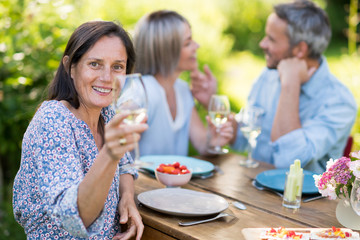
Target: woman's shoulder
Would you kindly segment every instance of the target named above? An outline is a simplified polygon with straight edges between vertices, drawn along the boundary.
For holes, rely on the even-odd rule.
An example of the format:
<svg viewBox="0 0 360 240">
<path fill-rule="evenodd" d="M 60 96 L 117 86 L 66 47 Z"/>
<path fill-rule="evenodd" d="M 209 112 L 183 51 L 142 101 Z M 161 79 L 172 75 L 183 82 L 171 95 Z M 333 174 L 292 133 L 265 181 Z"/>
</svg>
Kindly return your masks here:
<svg viewBox="0 0 360 240">
<path fill-rule="evenodd" d="M 30 139 L 34 137 L 38 137 L 38 136 L 52 132 L 57 129 L 57 130 L 67 128 L 74 122 L 70 115 L 70 111 L 60 102 L 56 100 L 51 100 L 49 101 L 45 101 L 40 105 L 32 119 L 25 133 L 23 142 L 27 140 L 25 139 Z"/>
<path fill-rule="evenodd" d="M 175 83 L 175 87 L 176 91 L 177 91 L 181 94 L 184 95 L 188 94 L 186 95 L 191 95 L 192 98 L 192 94 L 189 86 L 189 83 L 181 79 L 177 79 Z"/>
<path fill-rule="evenodd" d="M 44 101 L 40 106 L 36 112 L 34 116 L 33 121 L 42 122 L 47 122 L 52 121 L 57 122 L 61 122 L 65 123 L 70 117 L 70 110 L 63 104 L 59 101 L 55 100 L 50 100 L 48 101 Z"/>
<path fill-rule="evenodd" d="M 142 76 L 143 82 L 146 88 L 156 89 L 159 88 L 160 85 L 159 84 L 155 78 L 154 76 L 150 75 L 144 75 Z"/>
<path fill-rule="evenodd" d="M 189 83 L 182 79 L 178 78 L 175 83 L 176 86 L 179 87 L 186 89 L 190 89 L 189 84 Z"/>
<path fill-rule="evenodd" d="M 150 75 L 144 75 L 143 78 L 144 85 L 149 99 L 147 100 L 152 101 L 162 101 L 162 98 L 164 94 L 164 91 L 161 86 L 158 82 L 154 76 Z"/>
<path fill-rule="evenodd" d="M 48 101 L 44 101 L 40 106 L 38 110 L 38 112 L 43 113 L 62 113 L 60 114 L 68 113 L 69 111 L 67 107 L 60 101 L 56 100 L 46 100 Z"/>
<path fill-rule="evenodd" d="M 43 110 L 47 111 L 45 110 L 56 109 L 64 109 L 65 105 L 59 101 L 57 100 L 47 100 L 43 102 L 42 102 L 39 108 L 39 110 Z"/>
</svg>

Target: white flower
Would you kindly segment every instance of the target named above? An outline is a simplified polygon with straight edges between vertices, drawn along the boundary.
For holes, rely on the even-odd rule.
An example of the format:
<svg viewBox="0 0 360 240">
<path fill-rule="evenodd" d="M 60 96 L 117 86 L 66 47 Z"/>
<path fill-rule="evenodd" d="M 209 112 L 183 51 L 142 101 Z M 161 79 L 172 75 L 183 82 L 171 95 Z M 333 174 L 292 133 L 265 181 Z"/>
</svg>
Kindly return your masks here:
<svg viewBox="0 0 360 240">
<path fill-rule="evenodd" d="M 356 152 L 351 152 L 350 156 L 355 158 L 360 159 L 360 151 Z"/>
<path fill-rule="evenodd" d="M 360 178 L 360 160 L 355 160 L 357 161 L 352 161 L 348 163 L 349 170 L 350 169 L 353 173 L 353 174 L 356 178 Z"/>
<path fill-rule="evenodd" d="M 315 185 L 318 189 L 319 187 L 318 183 L 322 176 L 321 174 L 318 175 L 314 174 L 313 177 L 315 181 Z"/>
<path fill-rule="evenodd" d="M 323 196 L 328 196 L 330 200 L 334 200 L 338 197 L 337 196 L 335 192 L 335 188 L 331 185 L 327 185 L 327 187 L 323 189 L 319 189 L 319 191 L 322 195 Z"/>
<path fill-rule="evenodd" d="M 332 166 L 332 164 L 333 166 L 336 160 L 335 161 L 331 158 L 327 161 L 326 166 L 326 171 L 328 171 Z"/>
</svg>

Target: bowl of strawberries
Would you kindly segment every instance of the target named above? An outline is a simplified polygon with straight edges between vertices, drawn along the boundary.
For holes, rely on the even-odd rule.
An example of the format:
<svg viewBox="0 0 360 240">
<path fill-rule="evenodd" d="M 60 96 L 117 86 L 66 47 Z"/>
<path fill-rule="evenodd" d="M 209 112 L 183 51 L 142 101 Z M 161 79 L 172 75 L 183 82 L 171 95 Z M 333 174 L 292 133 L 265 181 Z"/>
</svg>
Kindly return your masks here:
<svg viewBox="0 0 360 240">
<path fill-rule="evenodd" d="M 179 187 L 186 184 L 190 181 L 192 174 L 192 173 L 185 165 L 181 165 L 179 162 L 175 162 L 171 164 L 170 163 L 166 164 L 165 163 L 161 164 L 157 167 L 155 171 L 156 179 L 161 183 L 167 187 Z"/>
</svg>

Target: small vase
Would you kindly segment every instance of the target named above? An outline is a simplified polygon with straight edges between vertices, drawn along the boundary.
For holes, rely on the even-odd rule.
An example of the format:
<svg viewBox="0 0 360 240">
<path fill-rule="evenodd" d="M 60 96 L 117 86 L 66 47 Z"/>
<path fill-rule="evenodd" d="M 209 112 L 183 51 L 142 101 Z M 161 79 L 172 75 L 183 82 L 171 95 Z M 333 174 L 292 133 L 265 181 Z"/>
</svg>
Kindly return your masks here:
<svg viewBox="0 0 360 240">
<path fill-rule="evenodd" d="M 360 216 L 355 213 L 350 203 L 349 199 L 340 199 L 340 200 L 337 205 L 336 210 L 336 217 L 339 223 L 345 227 L 348 228 L 355 230 L 360 230 Z"/>
<path fill-rule="evenodd" d="M 360 214 L 360 179 L 358 178 L 356 178 L 352 185 L 352 188 L 350 198 L 350 202 L 353 209 L 359 216 Z"/>
</svg>

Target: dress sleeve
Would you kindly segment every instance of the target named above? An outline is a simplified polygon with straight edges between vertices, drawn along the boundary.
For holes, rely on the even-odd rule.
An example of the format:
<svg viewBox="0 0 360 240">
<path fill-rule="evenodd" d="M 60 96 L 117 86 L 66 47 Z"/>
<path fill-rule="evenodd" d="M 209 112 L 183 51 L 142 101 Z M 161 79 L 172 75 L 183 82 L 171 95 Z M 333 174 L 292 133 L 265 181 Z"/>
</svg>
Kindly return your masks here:
<svg viewBox="0 0 360 240">
<path fill-rule="evenodd" d="M 121 174 L 129 174 L 133 175 L 134 179 L 137 179 L 138 177 L 138 172 L 136 168 L 125 168 L 124 170 L 123 166 L 127 166 L 125 165 L 134 163 L 134 161 L 130 153 L 128 152 L 126 152 L 123 157 L 120 161 L 119 165 L 120 173 Z"/>
<path fill-rule="evenodd" d="M 349 133 L 354 122 L 356 114 L 356 108 L 345 102 L 341 102 L 335 99 L 331 99 L 318 110 L 317 115 L 307 120 L 302 123 L 302 128 L 297 129 L 284 135 L 272 143 L 274 165 L 278 168 L 286 168 L 290 166 L 295 159 L 300 159 L 304 167 L 310 160 L 319 159 L 326 155 L 330 150 L 338 141 Z"/>
</svg>

